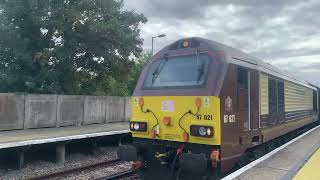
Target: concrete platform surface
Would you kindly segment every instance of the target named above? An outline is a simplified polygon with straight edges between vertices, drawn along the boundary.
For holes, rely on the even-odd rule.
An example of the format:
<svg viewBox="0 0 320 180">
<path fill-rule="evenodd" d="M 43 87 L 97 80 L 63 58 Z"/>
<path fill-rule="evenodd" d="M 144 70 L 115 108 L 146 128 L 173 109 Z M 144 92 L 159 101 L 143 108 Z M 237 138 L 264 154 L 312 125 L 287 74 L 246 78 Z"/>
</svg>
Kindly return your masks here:
<svg viewBox="0 0 320 180">
<path fill-rule="evenodd" d="M 304 179 L 311 180 L 320 180 L 320 149 L 318 149 L 312 156 L 308 161 L 299 171 L 296 175 L 295 174 L 294 180 L 306 180 Z"/>
<path fill-rule="evenodd" d="M 94 124 L 82 126 L 73 126 L 53 128 L 30 129 L 24 130 L 4 131 L 0 131 L 0 149 L 29 145 L 55 142 L 86 138 L 102 136 L 118 134 L 127 133 L 129 132 L 129 122 L 113 122 L 115 123 L 98 124 Z"/>
<path fill-rule="evenodd" d="M 292 179 L 296 175 L 299 170 L 308 160 L 312 155 L 320 146 L 320 128 L 318 127 L 311 132 L 294 142 L 265 160 L 257 164 L 248 170 L 233 179 L 240 180 L 285 180 Z M 320 174 L 320 172 L 313 171 L 313 173 L 317 173 Z"/>
</svg>

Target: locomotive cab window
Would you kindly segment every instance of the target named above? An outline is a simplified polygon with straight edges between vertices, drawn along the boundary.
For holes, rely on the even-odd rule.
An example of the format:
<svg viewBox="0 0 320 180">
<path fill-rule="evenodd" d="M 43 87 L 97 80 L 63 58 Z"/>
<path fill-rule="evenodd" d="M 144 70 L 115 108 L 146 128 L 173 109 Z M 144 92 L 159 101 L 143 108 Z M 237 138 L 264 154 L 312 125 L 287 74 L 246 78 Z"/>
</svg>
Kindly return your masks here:
<svg viewBox="0 0 320 180">
<path fill-rule="evenodd" d="M 205 54 L 196 54 L 198 55 L 193 55 L 173 57 L 169 57 L 157 60 L 150 65 L 147 75 L 145 79 L 143 87 L 147 89 L 158 88 L 162 88 L 185 87 L 197 87 L 205 85 L 207 78 L 208 70 L 211 60 L 209 56 Z"/>
</svg>

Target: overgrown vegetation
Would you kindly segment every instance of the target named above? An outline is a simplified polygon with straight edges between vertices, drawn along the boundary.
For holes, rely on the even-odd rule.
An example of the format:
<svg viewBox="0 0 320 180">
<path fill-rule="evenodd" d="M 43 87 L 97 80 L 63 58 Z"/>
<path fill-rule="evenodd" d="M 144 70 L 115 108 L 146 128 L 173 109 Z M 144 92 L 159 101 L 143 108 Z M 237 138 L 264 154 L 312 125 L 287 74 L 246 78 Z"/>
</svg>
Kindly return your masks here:
<svg viewBox="0 0 320 180">
<path fill-rule="evenodd" d="M 123 1 L 113 0 L 0 0 L 0 92 L 16 92 L 62 94 L 119 95 L 123 96 L 131 94 L 142 67 L 149 57 L 149 53 L 142 54 L 142 45 L 143 41 L 140 36 L 139 24 L 147 21 L 146 17 L 133 11 L 124 10 Z"/>
</svg>

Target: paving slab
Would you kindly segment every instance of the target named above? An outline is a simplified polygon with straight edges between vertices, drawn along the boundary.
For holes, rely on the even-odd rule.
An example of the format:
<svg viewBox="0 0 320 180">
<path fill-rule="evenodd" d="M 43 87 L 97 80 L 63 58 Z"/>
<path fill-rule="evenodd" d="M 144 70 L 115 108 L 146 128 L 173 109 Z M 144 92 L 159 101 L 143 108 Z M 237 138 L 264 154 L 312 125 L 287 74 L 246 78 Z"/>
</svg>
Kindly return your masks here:
<svg viewBox="0 0 320 180">
<path fill-rule="evenodd" d="M 311 156 L 320 146 L 320 128 L 318 128 L 281 150 L 267 159 L 259 163 L 243 173 L 234 179 L 237 180 L 257 180 L 255 179 L 264 180 L 285 180 L 292 179 L 296 175 L 299 170 L 308 160 Z"/>
</svg>

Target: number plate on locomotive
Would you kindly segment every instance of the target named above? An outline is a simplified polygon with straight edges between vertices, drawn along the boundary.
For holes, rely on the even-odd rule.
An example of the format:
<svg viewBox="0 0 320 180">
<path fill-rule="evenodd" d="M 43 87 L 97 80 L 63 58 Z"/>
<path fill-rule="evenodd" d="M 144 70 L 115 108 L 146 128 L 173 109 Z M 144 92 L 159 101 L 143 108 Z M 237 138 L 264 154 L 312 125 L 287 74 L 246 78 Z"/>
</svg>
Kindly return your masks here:
<svg viewBox="0 0 320 180">
<path fill-rule="evenodd" d="M 174 112 L 175 108 L 174 105 L 174 101 L 166 100 L 168 101 L 162 101 L 162 111 L 165 112 Z"/>
</svg>

